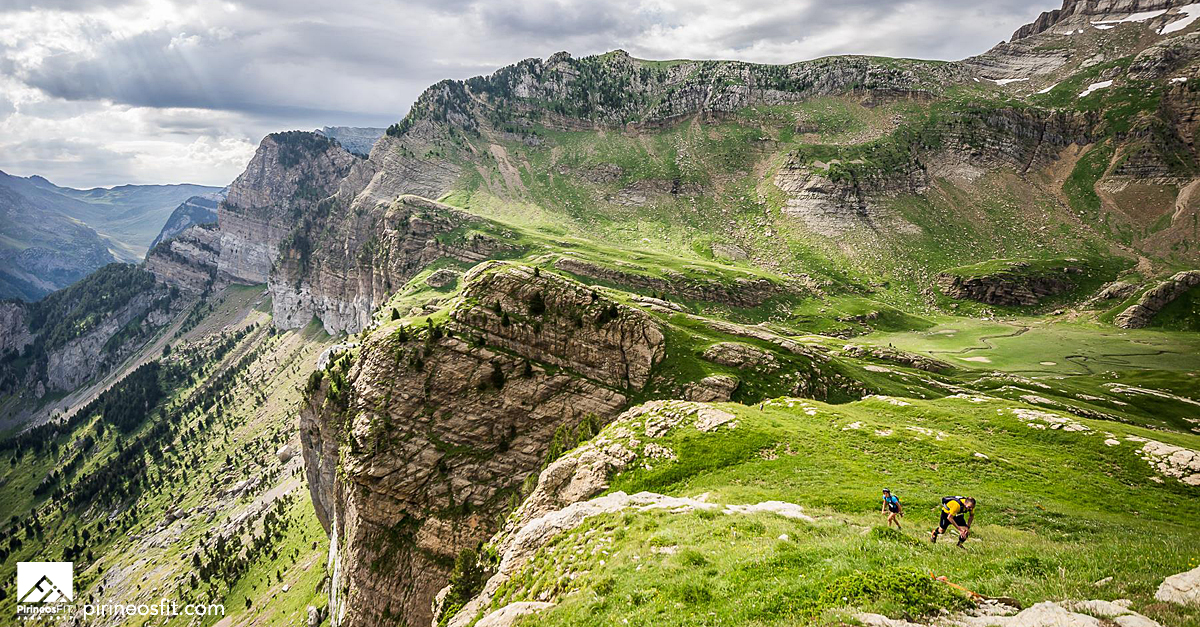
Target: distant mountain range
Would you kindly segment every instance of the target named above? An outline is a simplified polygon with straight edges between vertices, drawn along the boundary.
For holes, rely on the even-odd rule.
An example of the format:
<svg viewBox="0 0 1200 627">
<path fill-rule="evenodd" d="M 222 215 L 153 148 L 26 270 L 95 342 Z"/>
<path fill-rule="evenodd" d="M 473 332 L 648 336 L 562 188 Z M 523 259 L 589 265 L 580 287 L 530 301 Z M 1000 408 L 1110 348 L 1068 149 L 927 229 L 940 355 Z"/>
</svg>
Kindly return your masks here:
<svg viewBox="0 0 1200 627">
<path fill-rule="evenodd" d="M 159 233 L 150 245 L 151 249 L 163 241 L 170 240 L 190 226 L 198 224 L 209 224 L 217 222 L 217 208 L 220 202 L 226 198 L 228 191 L 227 187 L 215 192 L 191 197 L 178 206 L 170 215 Z"/>
<path fill-rule="evenodd" d="M 77 189 L 57 186 L 41 176 L 17 177 L 0 171 L 0 298 L 38 299 L 47 293 L 69 285 L 102 265 L 115 261 L 135 262 L 140 260 L 159 237 L 164 224 L 173 211 L 194 197 L 219 193 L 221 188 L 188 184 L 166 185 L 126 185 L 109 188 Z"/>
</svg>

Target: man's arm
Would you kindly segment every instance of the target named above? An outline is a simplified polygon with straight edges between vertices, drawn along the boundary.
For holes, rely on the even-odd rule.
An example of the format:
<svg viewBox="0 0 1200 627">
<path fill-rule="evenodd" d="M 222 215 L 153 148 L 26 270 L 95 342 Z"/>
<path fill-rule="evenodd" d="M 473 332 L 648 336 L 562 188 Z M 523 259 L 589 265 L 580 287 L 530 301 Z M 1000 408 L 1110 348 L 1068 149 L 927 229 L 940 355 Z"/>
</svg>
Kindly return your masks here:
<svg viewBox="0 0 1200 627">
<path fill-rule="evenodd" d="M 973 510 L 969 513 L 967 525 L 968 529 L 973 525 L 974 512 Z"/>
</svg>

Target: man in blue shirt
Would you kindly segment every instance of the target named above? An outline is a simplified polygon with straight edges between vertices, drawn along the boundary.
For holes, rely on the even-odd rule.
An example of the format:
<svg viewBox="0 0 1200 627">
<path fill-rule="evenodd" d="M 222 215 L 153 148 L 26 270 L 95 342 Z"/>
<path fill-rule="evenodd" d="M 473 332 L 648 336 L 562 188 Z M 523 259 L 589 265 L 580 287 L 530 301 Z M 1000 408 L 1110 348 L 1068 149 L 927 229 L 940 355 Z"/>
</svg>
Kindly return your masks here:
<svg viewBox="0 0 1200 627">
<path fill-rule="evenodd" d="M 883 491 L 883 502 L 882 511 L 887 517 L 889 528 L 894 522 L 898 530 L 902 528 L 897 517 L 903 517 L 903 509 L 898 498 L 892 495 L 889 489 L 885 488 Z"/>
</svg>

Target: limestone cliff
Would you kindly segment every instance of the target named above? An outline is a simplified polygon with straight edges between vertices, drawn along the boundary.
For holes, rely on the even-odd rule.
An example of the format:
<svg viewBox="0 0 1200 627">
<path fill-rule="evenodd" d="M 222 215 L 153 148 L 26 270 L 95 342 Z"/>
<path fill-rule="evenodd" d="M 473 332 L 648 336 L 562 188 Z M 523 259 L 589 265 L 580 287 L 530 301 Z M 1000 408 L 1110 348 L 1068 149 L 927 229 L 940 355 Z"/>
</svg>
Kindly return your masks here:
<svg viewBox="0 0 1200 627">
<path fill-rule="evenodd" d="M 1192 4 L 1192 0 L 1064 0 L 1062 8 L 1042 13 L 1034 22 L 1023 26 L 1014 33 L 1011 40 L 1015 41 L 1045 32 L 1068 24 L 1073 28 L 1078 24 L 1107 19 L 1118 19 L 1136 14 L 1163 10 Z"/>
<path fill-rule="evenodd" d="M 32 342 L 33 337 L 28 328 L 28 307 L 20 301 L 0 301 L 0 354 L 6 354 L 12 351 L 19 351 Z"/>
<path fill-rule="evenodd" d="M 450 258 L 475 264 L 512 245 L 481 234 L 466 236 L 455 234 L 480 219 L 445 205 L 414 196 L 403 196 L 390 203 L 373 205 L 369 210 L 345 212 L 331 208 L 318 214 L 292 231 L 289 241 L 291 246 L 281 259 L 270 284 L 276 324 L 284 328 L 299 328 L 317 316 L 329 332 L 357 331 L 366 326 L 374 309 L 407 280 L 438 259 Z M 338 206 L 339 198 L 327 201 L 329 207 Z"/>
<path fill-rule="evenodd" d="M 227 197 L 217 208 L 221 234 L 220 274 L 234 281 L 254 284 L 267 282 L 282 240 L 292 229 L 299 218 L 311 210 L 322 199 L 330 196 L 358 160 L 334 141 L 315 133 L 294 131 L 269 135 L 263 139 L 246 169 L 230 186 Z"/>
<path fill-rule="evenodd" d="M 221 233 L 214 224 L 198 224 L 189 227 L 151 249 L 146 258 L 145 269 L 154 274 L 158 280 L 190 293 L 202 293 L 211 287 L 215 281 L 221 253 Z"/>
<path fill-rule="evenodd" d="M 310 383 L 310 394 L 301 414 L 301 434 L 308 478 L 318 516 L 334 538 L 333 618 L 337 625 L 429 624 L 433 596 L 446 581 L 454 555 L 490 537 L 526 478 L 539 471 L 556 432 L 573 430 L 587 417 L 604 422 L 616 415 L 648 380 L 653 367 L 664 357 L 664 336 L 654 319 L 639 310 L 617 304 L 577 282 L 524 267 L 492 263 L 476 268 L 465 277 L 466 291 L 443 325 L 404 330 L 388 325 L 371 333 L 355 357 L 341 357 Z"/>
</svg>

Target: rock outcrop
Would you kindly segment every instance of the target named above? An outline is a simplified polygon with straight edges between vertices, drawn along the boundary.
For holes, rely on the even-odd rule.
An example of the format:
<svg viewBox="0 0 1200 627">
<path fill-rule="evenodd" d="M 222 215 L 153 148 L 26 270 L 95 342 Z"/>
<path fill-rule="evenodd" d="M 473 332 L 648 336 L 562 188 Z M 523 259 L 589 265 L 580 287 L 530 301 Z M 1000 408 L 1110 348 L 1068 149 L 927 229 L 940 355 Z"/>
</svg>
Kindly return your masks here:
<svg viewBox="0 0 1200 627">
<path fill-rule="evenodd" d="M 358 160 L 334 141 L 314 133 L 294 131 L 272 134 L 264 138 L 246 169 L 230 186 L 226 199 L 217 207 L 222 240 L 222 249 L 219 267 L 220 274 L 234 281 L 251 284 L 266 283 L 283 239 L 293 230 L 301 217 L 315 210 L 319 202 L 333 194 Z"/>
<path fill-rule="evenodd" d="M 394 624 L 398 617 L 411 625 L 429 624 L 431 600 L 450 574 L 448 564 L 461 549 L 473 546 L 496 532 L 497 520 L 526 477 L 538 471 L 556 432 L 573 430 L 586 418 L 609 420 L 628 402 L 629 394 L 645 385 L 655 364 L 664 357 L 664 337 L 652 316 L 615 303 L 579 283 L 519 266 L 492 263 L 465 275 L 465 292 L 444 325 L 399 331 L 386 326 L 374 331 L 353 356 L 335 357 L 319 381 L 311 381 L 308 401 L 301 413 L 302 451 L 317 515 L 332 537 L 334 568 L 332 614 L 335 625 L 373 626 Z"/>
<path fill-rule="evenodd" d="M 877 614 L 860 613 L 855 617 L 866 627 L 1108 627 L 1114 625 L 1118 627 L 1164 627 L 1159 623 L 1130 609 L 1131 601 L 1120 599 L 1115 601 L 1097 600 L 1056 602 L 1045 601 L 1019 611 L 1004 605 L 985 602 L 977 609 L 964 613 L 947 615 L 927 621 L 917 623 L 901 619 L 893 619 Z"/>
<path fill-rule="evenodd" d="M 710 502 L 703 496 L 697 498 L 675 497 L 649 492 L 630 494 L 620 491 L 598 497 L 608 487 L 610 478 L 638 463 L 675 457 L 671 450 L 653 441 L 674 429 L 689 427 L 704 432 L 736 428 L 735 416 L 719 408 L 701 404 L 676 401 L 652 401 L 626 411 L 596 438 L 548 466 L 539 476 L 537 484 L 528 498 L 509 518 L 502 531 L 493 538 L 490 544 L 500 558 L 495 570 L 480 592 L 449 620 L 449 627 L 466 627 L 481 610 L 486 611 L 498 591 L 556 537 L 577 527 L 590 517 L 628 510 L 642 511 L 663 510 L 673 513 L 704 511 L 729 515 L 768 513 L 809 522 L 814 520 L 795 504 L 776 501 L 739 505 Z"/>
<path fill-rule="evenodd" d="M 1156 591 L 1155 598 L 1161 601 L 1186 605 L 1200 606 L 1200 566 L 1195 569 L 1167 577 Z"/>
<path fill-rule="evenodd" d="M 1039 304 L 1042 299 L 1068 291 L 1073 286 L 1065 280 L 1044 277 L 1032 278 L 1025 281 L 1014 281 L 993 277 L 973 277 L 967 278 L 942 273 L 937 279 L 938 287 L 949 297 L 961 300 L 968 299 L 987 304 L 1003 306 L 1033 306 Z"/>
<path fill-rule="evenodd" d="M 1044 12 L 1032 23 L 1023 26 L 1014 33 L 1011 40 L 1016 41 L 1068 25 L 1072 28 L 1092 22 L 1108 19 L 1118 19 L 1140 13 L 1165 10 L 1192 4 L 1192 0 L 1064 0 L 1062 8 Z"/>
<path fill-rule="evenodd" d="M 368 211 L 330 215 L 327 221 L 316 223 L 292 238 L 293 246 L 279 259 L 277 269 L 270 283 L 276 325 L 282 328 L 300 328 L 318 316 L 329 333 L 357 332 L 369 323 L 372 312 L 397 289 L 432 263 L 445 257 L 474 265 L 500 252 L 515 249 L 513 244 L 479 233 L 464 237 L 454 235 L 455 231 L 483 222 L 480 218 L 428 199 L 405 195 L 390 203 L 375 205 Z"/>
<path fill-rule="evenodd" d="M 842 349 L 845 354 L 861 359 L 873 359 L 890 362 L 907 367 L 935 373 L 947 372 L 953 370 L 953 366 L 945 362 L 922 355 L 887 347 L 869 347 L 854 345 L 847 345 Z"/>
<path fill-rule="evenodd" d="M 1074 288 L 1074 284 L 1068 277 L 1081 274 L 1084 269 L 1068 264 L 1049 272 L 1033 272 L 1027 262 L 1014 262 L 999 270 L 979 275 L 966 275 L 956 272 L 947 272 L 939 274 L 936 281 L 943 294 L 958 300 L 972 300 L 987 304 L 1012 307 L 1037 305 L 1045 298 L 1061 294 Z"/>
<path fill-rule="evenodd" d="M 628 272 L 569 257 L 562 257 L 553 264 L 556 269 L 578 276 L 598 280 L 622 287 L 663 292 L 690 299 L 745 308 L 758 307 L 772 297 L 782 294 L 789 290 L 800 291 L 799 287 L 785 287 L 764 278 L 737 278 L 731 284 L 713 280 L 691 279 L 670 270 L 666 271 L 668 279 L 635 272 Z"/>
<path fill-rule="evenodd" d="M 146 258 L 145 269 L 154 274 L 159 281 L 193 294 L 203 293 L 212 286 L 217 276 L 221 250 L 221 234 L 215 224 L 198 224 L 187 228 L 151 249 Z"/>
<path fill-rule="evenodd" d="M 34 341 L 33 335 L 29 332 L 28 317 L 28 306 L 18 301 L 0 301 L 0 354 L 7 354 L 13 351 L 19 351 Z"/>
<path fill-rule="evenodd" d="M 1143 328 L 1150 325 L 1156 315 L 1165 307 L 1192 289 L 1200 285 L 1200 271 L 1183 271 L 1162 282 L 1142 295 L 1137 302 L 1116 316 L 1114 322 L 1118 327 L 1130 329 L 1137 328 Z"/>
</svg>

